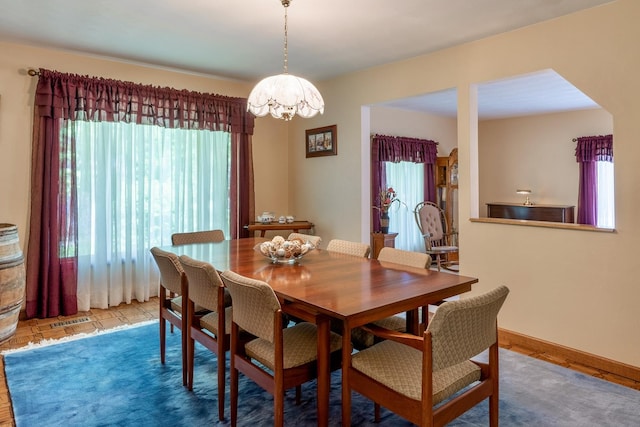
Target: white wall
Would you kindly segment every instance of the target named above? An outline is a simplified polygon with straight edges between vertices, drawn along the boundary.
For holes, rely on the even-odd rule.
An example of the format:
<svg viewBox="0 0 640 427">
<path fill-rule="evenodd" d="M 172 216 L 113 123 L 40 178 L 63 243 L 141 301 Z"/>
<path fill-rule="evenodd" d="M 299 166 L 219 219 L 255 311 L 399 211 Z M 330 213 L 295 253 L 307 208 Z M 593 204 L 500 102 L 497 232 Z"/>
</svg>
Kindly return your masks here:
<svg viewBox="0 0 640 427">
<path fill-rule="evenodd" d="M 639 158 L 640 112 L 640 57 L 638 53 L 640 2 L 633 0 L 619 0 L 603 6 L 435 53 L 350 74 L 317 84 L 326 102 L 325 115 L 310 120 L 293 122 L 290 134 L 290 171 L 305 171 L 297 175 L 290 202 L 296 209 L 304 209 L 315 216 L 320 234 L 329 233 L 348 239 L 367 241 L 369 235 L 360 226 L 369 219 L 369 205 L 361 196 L 368 188 L 364 144 L 368 143 L 369 134 L 361 124 L 361 107 L 385 101 L 452 88 L 458 90 L 459 205 L 461 242 L 460 253 L 463 274 L 480 278 L 472 293 L 482 292 L 501 284 L 507 284 L 512 291 L 498 319 L 502 328 L 640 367 L 640 334 L 630 333 L 640 326 L 638 314 L 640 291 L 635 271 L 637 243 L 640 239 L 640 224 L 636 218 L 640 207 L 640 169 L 637 164 Z M 616 233 L 601 233 L 477 223 L 468 220 L 478 208 L 478 182 L 474 166 L 470 161 L 476 146 L 473 84 L 552 68 L 613 115 L 615 141 Z M 305 129 L 337 123 L 339 138 L 338 157 L 305 160 L 301 143 Z"/>
</svg>

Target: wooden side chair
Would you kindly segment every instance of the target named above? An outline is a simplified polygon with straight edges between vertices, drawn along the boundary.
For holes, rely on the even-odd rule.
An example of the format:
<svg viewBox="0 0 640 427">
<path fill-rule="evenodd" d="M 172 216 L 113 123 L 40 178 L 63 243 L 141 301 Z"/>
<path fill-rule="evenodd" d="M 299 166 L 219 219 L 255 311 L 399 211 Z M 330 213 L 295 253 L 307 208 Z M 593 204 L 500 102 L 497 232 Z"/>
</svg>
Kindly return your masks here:
<svg viewBox="0 0 640 427">
<path fill-rule="evenodd" d="M 309 243 L 313 244 L 315 248 L 318 248 L 322 239 L 318 236 L 306 234 L 298 233 L 293 233 L 289 234 L 287 240 L 299 239 L 303 241 L 303 243 L 309 242 Z"/>
<path fill-rule="evenodd" d="M 230 346 L 231 320 L 232 312 L 230 295 L 225 289 L 219 274 L 211 264 L 195 260 L 182 254 L 179 259 L 188 281 L 187 326 L 186 330 L 187 342 L 187 351 L 188 389 L 193 390 L 195 340 L 215 354 L 217 359 L 217 375 L 219 420 L 224 420 L 224 409 L 226 377 L 226 352 Z M 206 315 L 196 311 L 196 307 L 201 307 L 207 310 Z"/>
<path fill-rule="evenodd" d="M 369 324 L 366 329 L 385 340 L 351 356 L 350 362 L 342 368 L 347 370 L 343 375 L 343 420 L 350 420 L 351 389 L 375 402 L 375 420 L 379 421 L 379 409 L 382 405 L 402 417 L 419 426 L 444 426 L 485 399 L 489 397 L 489 421 L 491 426 L 498 426 L 499 382 L 497 328 L 497 315 L 509 292 L 507 287 L 501 286 L 482 295 L 444 303 L 437 309 L 433 318 L 422 337 L 391 331 Z M 488 363 L 469 360 L 488 349 Z M 464 389 L 463 393 L 455 394 Z M 433 407 L 442 402 L 441 406 Z"/>
<path fill-rule="evenodd" d="M 327 247 L 327 251 L 335 252 L 344 254 L 362 257 L 368 257 L 370 253 L 370 247 L 368 244 L 337 239 L 333 239 L 328 243 Z"/>
<path fill-rule="evenodd" d="M 431 256 L 425 253 L 409 251 L 388 247 L 383 247 L 378 256 L 378 261 L 382 264 L 387 263 L 391 263 L 406 267 L 413 268 L 428 269 L 431 264 Z M 352 330 L 351 340 L 355 348 L 359 350 L 372 346 L 375 340 L 375 336 L 361 328 L 356 328 Z M 396 315 L 385 318 L 373 323 L 380 327 L 400 332 L 406 332 L 406 317 Z M 426 328 L 428 318 L 428 307 L 422 307 L 422 322 Z"/>
<path fill-rule="evenodd" d="M 426 252 L 434 257 L 436 261 L 438 272 L 442 267 L 449 268 L 457 263 L 449 262 L 447 259 L 448 254 L 458 253 L 458 247 L 454 244 L 457 234 L 450 231 L 447 219 L 443 210 L 434 203 L 429 201 L 419 203 L 415 208 L 414 213 L 416 222 L 421 234 L 424 239 Z"/>
<path fill-rule="evenodd" d="M 171 235 L 172 245 L 178 245 L 198 243 L 209 243 L 220 242 L 225 240 L 225 235 L 223 231 L 218 229 L 201 231 L 191 232 L 175 233 Z"/>
<path fill-rule="evenodd" d="M 181 344 L 182 342 L 182 359 L 183 385 L 187 387 L 186 342 L 186 320 L 188 293 L 187 279 L 178 257 L 174 254 L 170 252 L 164 251 L 157 247 L 155 247 L 150 250 L 160 272 L 159 305 L 160 349 L 161 363 L 165 364 L 166 342 L 166 321 L 170 323 L 172 333 L 174 326 L 182 331 Z"/>
<path fill-rule="evenodd" d="M 288 389 L 296 386 L 296 400 L 299 404 L 300 385 L 315 378 L 317 374 L 317 329 L 315 325 L 307 322 L 301 322 L 292 327 L 284 328 L 281 306 L 273 290 L 267 283 L 242 276 L 230 271 L 225 271 L 221 276 L 232 297 L 233 303 L 233 315 L 230 356 L 231 360 L 230 384 L 231 392 L 231 426 L 237 425 L 238 393 L 238 373 L 241 372 L 274 396 L 274 426 L 282 426 L 284 422 L 284 392 Z M 342 337 L 332 332 L 330 337 L 331 369 L 340 368 Z M 240 338 L 240 329 L 256 337 L 241 346 Z"/>
</svg>

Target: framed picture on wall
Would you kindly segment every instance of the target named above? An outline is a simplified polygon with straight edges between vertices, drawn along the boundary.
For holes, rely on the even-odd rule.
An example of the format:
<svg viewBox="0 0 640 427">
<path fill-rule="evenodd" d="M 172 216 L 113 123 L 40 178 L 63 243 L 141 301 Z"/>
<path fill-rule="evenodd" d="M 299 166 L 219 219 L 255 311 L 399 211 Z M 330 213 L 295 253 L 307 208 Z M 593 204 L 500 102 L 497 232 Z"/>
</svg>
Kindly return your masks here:
<svg viewBox="0 0 640 427">
<path fill-rule="evenodd" d="M 306 147 L 306 158 L 315 157 L 337 155 L 337 125 L 332 125 L 323 127 L 306 130 L 306 139 L 305 143 Z"/>
</svg>

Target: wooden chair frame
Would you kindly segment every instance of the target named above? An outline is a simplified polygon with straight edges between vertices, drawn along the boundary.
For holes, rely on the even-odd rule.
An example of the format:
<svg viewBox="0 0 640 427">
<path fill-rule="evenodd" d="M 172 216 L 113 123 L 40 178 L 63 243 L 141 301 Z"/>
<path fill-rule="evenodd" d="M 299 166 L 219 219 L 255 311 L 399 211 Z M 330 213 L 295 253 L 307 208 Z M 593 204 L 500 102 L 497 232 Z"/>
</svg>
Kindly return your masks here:
<svg viewBox="0 0 640 427">
<path fill-rule="evenodd" d="M 195 346 L 196 341 L 216 355 L 217 361 L 218 412 L 219 420 L 224 420 L 224 408 L 226 384 L 226 353 L 230 348 L 230 335 L 225 333 L 226 327 L 225 306 L 225 289 L 221 278 L 219 284 L 211 283 L 212 287 L 216 285 L 217 303 L 214 311 L 217 313 L 217 336 L 213 336 L 205 331 L 199 322 L 204 315 L 196 313 L 196 305 L 190 294 L 187 300 L 187 322 L 186 355 L 188 376 L 187 381 L 188 390 L 193 390 L 194 378 Z M 205 268 L 202 262 L 181 255 L 180 260 L 187 276 L 190 268 Z M 187 279 L 187 286 L 194 286 L 195 280 L 190 283 Z M 215 275 L 217 273 L 214 268 L 209 265 Z"/>
<path fill-rule="evenodd" d="M 473 386 L 460 395 L 444 403 L 436 409 L 433 408 L 432 363 L 431 357 L 432 351 L 431 334 L 426 330 L 422 337 L 381 328 L 369 324 L 363 328 L 381 339 L 387 339 L 402 343 L 419 350 L 423 353 L 422 401 L 414 400 L 400 394 L 349 366 L 347 387 L 372 400 L 375 404 L 374 420 L 380 422 L 380 404 L 418 426 L 433 427 L 444 426 L 487 398 L 489 398 L 489 418 L 491 427 L 498 427 L 499 381 L 497 331 L 496 326 L 496 343 L 489 347 L 489 357 L 488 364 L 474 361 L 481 369 L 481 378 L 479 383 Z"/>
<path fill-rule="evenodd" d="M 180 294 L 182 297 L 181 313 L 176 312 L 172 306 L 172 300 L 178 293 L 164 286 L 163 280 L 162 269 L 158 261 L 157 256 L 164 257 L 170 261 L 175 257 L 174 264 L 179 262 L 178 257 L 171 253 L 163 251 L 158 248 L 152 248 L 151 252 L 160 270 L 161 274 L 159 286 L 159 323 L 160 345 L 160 352 L 161 364 L 165 364 L 166 354 L 166 331 L 167 327 L 166 323 L 168 320 L 172 333 L 174 327 L 180 328 L 182 335 L 181 339 L 182 357 L 183 386 L 188 386 L 187 347 L 187 319 L 188 283 L 184 271 L 176 266 L 176 274 L 179 275 L 180 289 Z"/>
<path fill-rule="evenodd" d="M 458 253 L 458 248 L 456 242 L 457 232 L 451 232 L 447 218 L 444 211 L 435 203 L 429 201 L 425 201 L 418 204 L 413 210 L 416 223 L 424 240 L 426 253 L 433 256 L 436 262 L 438 271 L 442 268 L 449 269 L 454 265 L 458 265 L 457 261 L 449 261 L 447 255 L 451 253 Z M 431 209 L 438 212 L 439 221 L 442 229 L 434 233 L 424 229 L 424 225 L 421 217 L 423 209 Z M 443 261 L 443 257 L 448 259 Z"/>
</svg>

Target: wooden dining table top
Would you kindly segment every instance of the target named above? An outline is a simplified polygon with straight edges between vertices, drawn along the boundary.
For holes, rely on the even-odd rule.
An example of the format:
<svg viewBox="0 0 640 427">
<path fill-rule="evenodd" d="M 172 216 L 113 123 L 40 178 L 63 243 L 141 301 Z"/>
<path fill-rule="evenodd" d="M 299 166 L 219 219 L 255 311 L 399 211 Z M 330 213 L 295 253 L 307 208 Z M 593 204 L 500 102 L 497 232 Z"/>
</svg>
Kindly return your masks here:
<svg viewBox="0 0 640 427">
<path fill-rule="evenodd" d="M 472 284 L 478 282 L 475 278 L 382 262 L 372 259 L 341 254 L 320 249 L 310 251 L 295 264 L 275 264 L 253 248 L 266 239 L 260 238 L 244 238 L 213 243 L 169 246 L 161 249 L 210 263 L 219 271 L 231 270 L 242 275 L 267 282 L 283 302 L 301 304 L 327 316 L 347 322 L 352 328 L 395 313 L 403 312 L 469 291 Z"/>
</svg>

